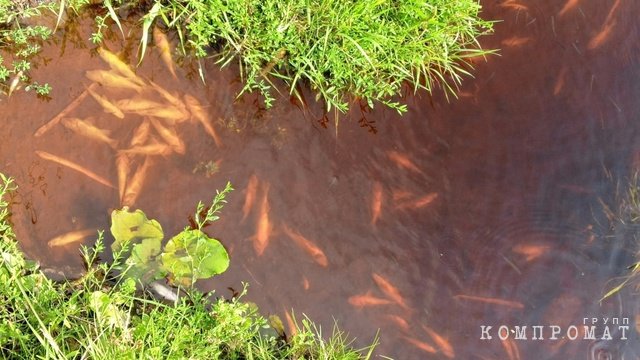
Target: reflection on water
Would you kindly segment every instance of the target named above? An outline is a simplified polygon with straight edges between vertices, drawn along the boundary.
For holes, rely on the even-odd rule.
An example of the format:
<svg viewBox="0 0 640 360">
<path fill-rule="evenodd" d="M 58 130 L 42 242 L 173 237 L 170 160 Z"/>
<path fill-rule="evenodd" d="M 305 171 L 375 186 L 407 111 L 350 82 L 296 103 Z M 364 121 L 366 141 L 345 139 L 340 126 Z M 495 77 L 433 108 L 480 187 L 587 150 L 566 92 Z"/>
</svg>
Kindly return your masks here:
<svg viewBox="0 0 640 360">
<path fill-rule="evenodd" d="M 503 19 L 483 46 L 502 48 L 501 56 L 477 61 L 476 77 L 465 82 L 458 99 L 447 102 L 442 95 L 408 97 L 409 113 L 401 118 L 384 108 L 368 113 L 357 109 L 340 119 L 338 130 L 319 104 L 302 105 L 284 98 L 267 112 L 252 95 L 234 98 L 241 86 L 235 69 L 222 71 L 206 61 L 206 87 L 189 66 L 175 69 L 175 80 L 156 48 L 151 48 L 135 74 L 144 82 L 118 88 L 91 84 L 111 68 L 94 52 L 65 42 L 88 37 L 90 20 L 78 28 L 67 27 L 67 37 L 44 49 L 50 64 L 37 70 L 37 78 L 54 85 L 54 98 L 48 102 L 34 102 L 31 95 L 17 94 L 1 105 L 0 171 L 15 176 L 20 188 L 14 200 L 16 230 L 27 253 L 43 263 L 73 273 L 81 270 L 77 241 L 51 248 L 46 243 L 60 235 L 92 229 L 108 229 L 110 211 L 124 203 L 140 208 L 174 233 L 186 226 L 197 201 L 210 199 L 229 179 L 235 187 L 220 221 L 206 229 L 224 243 L 232 256 L 229 272 L 201 285 L 227 296 L 226 287 L 239 288 L 244 280 L 252 285 L 247 299 L 258 303 L 265 312 L 307 314 L 329 330 L 335 320 L 364 346 L 381 329 L 379 352 L 396 358 L 525 359 L 626 359 L 640 356 L 638 336 L 634 324 L 638 301 L 626 291 L 600 304 L 596 301 L 615 283 L 607 280 L 623 274 L 638 246 L 628 234 L 611 232 L 601 202 L 615 208 L 616 182 L 623 186 L 639 153 L 638 29 L 634 16 L 640 8 L 636 2 L 573 0 L 564 2 L 504 1 L 484 4 L 486 18 Z M 625 341 L 616 327 L 610 340 L 602 340 L 604 327 L 596 328 L 598 340 L 550 340 L 551 328 L 545 328 L 545 341 L 499 339 L 497 328 L 535 325 L 582 326 L 585 318 L 611 319 L 617 317 L 632 320 Z M 125 111 L 121 120 L 89 93 L 68 115 L 103 131 L 103 142 L 80 134 L 72 120 L 56 125 L 37 138 L 33 134 L 93 85 L 96 94 L 121 107 L 151 101 L 176 108 L 184 114 L 166 117 Z M 127 42 L 108 42 L 105 46 L 135 64 L 136 31 Z M 71 161 L 114 185 L 112 189 L 81 172 L 42 156 L 43 152 Z M 493 326 L 493 340 L 481 340 L 482 326 Z M 127 198 L 127 183 L 138 187 Z M 173 95 L 185 105 L 170 104 Z"/>
</svg>

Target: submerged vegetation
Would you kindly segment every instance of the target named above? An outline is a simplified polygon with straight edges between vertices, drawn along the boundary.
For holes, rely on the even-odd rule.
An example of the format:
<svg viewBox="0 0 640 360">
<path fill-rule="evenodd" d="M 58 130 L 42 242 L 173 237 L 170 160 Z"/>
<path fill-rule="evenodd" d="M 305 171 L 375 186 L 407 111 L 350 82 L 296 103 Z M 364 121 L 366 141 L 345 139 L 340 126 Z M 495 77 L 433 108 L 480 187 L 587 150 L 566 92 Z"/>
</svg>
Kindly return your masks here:
<svg viewBox="0 0 640 360">
<path fill-rule="evenodd" d="M 87 270 L 79 280 L 55 283 L 44 275 L 35 263 L 25 259 L 18 248 L 15 235 L 10 227 L 7 194 L 14 189 L 12 180 L 0 174 L 0 303 L 0 354 L 1 358 L 24 359 L 44 358 L 51 359 L 126 359 L 139 358 L 186 359 L 357 359 L 370 358 L 375 344 L 362 350 L 353 350 L 342 333 L 335 327 L 328 340 L 324 340 L 321 330 L 305 317 L 299 326 L 294 319 L 291 333 L 287 336 L 281 321 L 275 316 L 265 318 L 259 314 L 255 305 L 241 301 L 247 287 L 237 296 L 230 299 L 216 298 L 189 288 L 185 295 L 175 299 L 169 304 L 158 300 L 139 290 L 133 277 L 127 276 L 128 268 L 137 264 L 125 259 L 129 249 L 136 253 L 135 244 L 128 242 L 120 243 L 113 255 L 114 261 L 108 264 L 99 260 L 105 248 L 101 231 L 93 248 L 83 247 L 82 254 Z M 214 220 L 221 204 L 225 196 L 218 194 L 213 205 L 206 211 L 202 205 L 198 205 L 198 214 L 206 214 L 196 218 L 198 225 Z M 192 263 L 193 257 L 188 256 L 188 263 Z M 193 248 L 186 246 L 187 252 Z"/>
<path fill-rule="evenodd" d="M 258 90 L 263 96 L 267 106 L 272 105 L 274 89 L 277 93 L 282 84 L 303 102 L 298 85 L 310 86 L 318 100 L 324 101 L 328 110 L 347 111 L 351 102 L 361 101 L 371 108 L 377 102 L 402 112 L 407 108 L 396 98 L 402 95 L 404 83 L 416 90 L 423 89 L 430 92 L 438 85 L 453 96 L 464 75 L 470 75 L 469 58 L 492 53 L 481 49 L 478 37 L 491 33 L 493 23 L 480 18 L 481 7 L 477 0 L 431 0 L 391 2 L 352 0 L 345 1 L 327 0 L 317 1 L 295 0 L 277 1 L 247 0 L 159 0 L 149 4 L 135 1 L 107 0 L 91 5 L 100 9 L 96 19 L 96 30 L 91 39 L 95 44 L 102 41 L 103 33 L 112 26 L 124 35 L 119 15 L 123 9 L 143 9 L 140 62 L 153 34 L 162 34 L 158 26 L 175 30 L 180 40 L 179 50 L 183 55 L 201 58 L 212 56 L 223 66 L 237 61 L 245 85 L 241 93 Z M 84 6 L 90 6 L 88 0 L 71 0 L 49 3 L 25 10 L 13 5 L 11 0 L 0 0 L 0 11 L 11 15 L 0 17 L 0 25 L 4 24 L 4 41 L 0 46 L 9 46 L 22 53 L 22 46 L 28 47 L 27 58 L 37 52 L 39 47 L 10 35 L 24 30 L 41 34 L 43 40 L 49 36 L 51 29 L 21 25 L 23 20 L 44 10 L 54 12 L 60 19 L 65 11 L 78 11 Z M 0 81 L 6 82 L 12 74 L 26 79 L 27 63 L 14 63 L 12 69 L 0 68 Z M 156 46 L 164 46 L 162 37 L 153 36 Z"/>
</svg>

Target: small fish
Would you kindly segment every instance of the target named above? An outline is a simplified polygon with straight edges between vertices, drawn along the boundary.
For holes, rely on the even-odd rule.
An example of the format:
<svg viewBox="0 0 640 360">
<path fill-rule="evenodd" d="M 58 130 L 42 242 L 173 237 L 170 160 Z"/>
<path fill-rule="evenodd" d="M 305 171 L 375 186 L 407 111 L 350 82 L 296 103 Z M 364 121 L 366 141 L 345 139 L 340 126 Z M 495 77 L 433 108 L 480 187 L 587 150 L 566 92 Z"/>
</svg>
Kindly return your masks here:
<svg viewBox="0 0 640 360">
<path fill-rule="evenodd" d="M 379 274 L 373 273 L 372 276 L 376 284 L 383 293 L 390 299 L 397 304 L 407 309 L 409 309 L 404 299 L 397 288 L 389 281 L 385 278 Z"/>
<path fill-rule="evenodd" d="M 595 49 L 599 47 L 604 44 L 611 35 L 613 29 L 617 22 L 613 21 L 614 22 L 608 22 L 603 25 L 601 29 L 589 42 L 587 47 L 591 50 Z"/>
<path fill-rule="evenodd" d="M 106 98 L 96 93 L 92 89 L 87 88 L 87 90 L 92 97 L 102 106 L 104 111 L 112 114 L 120 119 L 124 119 L 124 115 L 122 111 L 118 108 Z"/>
<path fill-rule="evenodd" d="M 407 321 L 401 317 L 397 315 L 385 315 L 385 318 L 389 320 L 389 321 L 393 323 L 404 332 L 408 332 L 410 331 L 410 327 Z"/>
<path fill-rule="evenodd" d="M 128 175 L 130 171 L 131 161 L 128 155 L 124 153 L 120 152 L 116 157 L 115 163 L 117 172 L 118 181 L 119 197 L 120 203 L 122 203 L 124 199 L 126 190 L 126 184 Z"/>
<path fill-rule="evenodd" d="M 23 72 L 21 69 L 14 77 L 10 83 L 8 93 L 8 97 L 12 96 L 11 95 L 17 88 L 21 78 L 23 76 Z"/>
<path fill-rule="evenodd" d="M 372 195 L 371 206 L 371 224 L 375 226 L 381 214 L 382 204 L 383 199 L 382 186 L 379 182 L 376 181 L 373 186 Z"/>
<path fill-rule="evenodd" d="M 245 201 L 243 207 L 243 215 L 242 222 L 246 219 L 253 206 L 256 197 L 257 189 L 259 183 L 258 179 L 255 175 L 251 175 L 247 187 L 245 191 Z"/>
<path fill-rule="evenodd" d="M 436 345 L 440 350 L 445 357 L 450 358 L 455 358 L 455 353 L 453 348 L 449 341 L 433 330 L 428 327 L 423 325 L 422 327 L 425 332 L 431 337 Z"/>
<path fill-rule="evenodd" d="M 115 149 L 117 146 L 118 142 L 110 137 L 110 131 L 108 130 L 98 128 L 86 121 L 76 118 L 65 118 L 62 122 L 64 126 L 82 136 L 98 141 L 105 143 L 111 147 Z"/>
<path fill-rule="evenodd" d="M 185 93 L 184 98 L 185 102 L 193 118 L 200 122 L 204 126 L 205 130 L 213 139 L 217 147 L 222 147 L 222 143 L 220 138 L 214 128 L 207 114 L 204 110 L 204 108 L 196 98 Z"/>
<path fill-rule="evenodd" d="M 392 197 L 394 202 L 405 200 L 413 196 L 413 193 L 410 192 L 405 190 L 398 189 L 394 189 L 392 192 Z"/>
<path fill-rule="evenodd" d="M 424 342 L 423 342 L 411 337 L 404 337 L 405 340 L 411 344 L 419 349 L 424 351 L 428 353 L 432 353 L 433 354 L 439 352 L 434 347 Z"/>
<path fill-rule="evenodd" d="M 148 119 L 145 119 L 134 131 L 130 143 L 132 147 L 140 146 L 144 144 L 147 140 L 149 136 L 150 128 L 150 123 Z"/>
<path fill-rule="evenodd" d="M 550 250 L 550 246 L 546 245 L 522 244 L 518 244 L 512 248 L 512 251 L 517 254 L 521 255 L 525 257 L 525 261 L 529 262 L 545 254 Z"/>
<path fill-rule="evenodd" d="M 99 183 L 111 188 L 115 188 L 111 182 L 87 169 L 73 162 L 43 151 L 34 151 L 37 155 L 46 160 L 49 160 L 70 168 L 81 173 L 86 176 L 94 180 Z"/>
<path fill-rule="evenodd" d="M 137 199 L 141 192 L 147 173 L 153 162 L 151 157 L 147 156 L 144 161 L 142 165 L 140 165 L 134 174 L 128 182 L 127 180 L 127 185 L 125 193 L 122 201 L 122 205 L 132 207 L 135 203 Z"/>
<path fill-rule="evenodd" d="M 400 204 L 395 207 L 398 209 L 419 209 L 424 207 L 432 203 L 438 197 L 438 193 L 430 193 L 415 200 L 407 201 Z"/>
<path fill-rule="evenodd" d="M 520 11 L 528 11 L 528 7 L 522 4 L 520 4 L 512 0 L 508 0 L 503 2 L 500 6 L 508 9 Z"/>
<path fill-rule="evenodd" d="M 287 310 L 284 311 L 284 312 L 287 323 L 291 337 L 295 336 L 297 334 L 298 330 L 298 328 L 294 320 Z"/>
<path fill-rule="evenodd" d="M 129 65 L 123 62 L 118 56 L 107 50 L 103 48 L 98 48 L 98 53 L 101 58 L 114 70 L 118 72 L 125 77 L 128 78 L 136 83 L 144 88 L 146 86 L 145 82 L 136 75 Z"/>
<path fill-rule="evenodd" d="M 168 102 L 175 107 L 182 111 L 187 112 L 186 104 L 176 95 L 173 94 L 154 82 L 153 81 L 149 81 L 153 88 Z"/>
<path fill-rule="evenodd" d="M 134 112 L 140 115 L 145 116 L 154 117 L 162 119 L 168 124 L 173 126 L 177 123 L 180 123 L 188 119 L 189 115 L 187 112 L 181 110 L 171 106 L 162 105 L 161 107 L 150 108 L 146 109 L 141 109 Z"/>
<path fill-rule="evenodd" d="M 172 75 L 174 79 L 177 79 L 174 63 L 171 54 L 171 50 L 169 41 L 167 37 L 158 27 L 154 27 L 153 32 L 153 37 L 157 48 L 163 61 Z"/>
<path fill-rule="evenodd" d="M 359 308 L 374 306 L 388 305 L 394 303 L 390 300 L 376 297 L 371 295 L 369 291 L 367 293 L 359 295 L 355 295 L 348 298 L 348 302 L 353 306 Z"/>
<path fill-rule="evenodd" d="M 149 120 L 158 133 L 165 141 L 171 148 L 174 151 L 179 154 L 184 154 L 186 150 L 184 142 L 180 138 L 176 133 L 174 129 L 170 129 L 162 125 L 157 119 L 151 118 Z"/>
<path fill-rule="evenodd" d="M 309 280 L 305 277 L 303 277 L 303 289 L 305 290 L 309 290 L 310 286 L 310 284 Z"/>
<path fill-rule="evenodd" d="M 314 261 L 321 266 L 326 267 L 328 266 L 328 260 L 326 256 L 322 250 L 311 241 L 306 238 L 300 234 L 292 230 L 285 224 L 283 224 L 283 229 L 286 234 L 300 247 L 311 256 Z"/>
<path fill-rule="evenodd" d="M 157 109 L 165 107 L 165 105 L 161 103 L 154 101 L 149 100 L 145 98 L 139 97 L 128 99 L 123 99 L 115 102 L 115 104 L 121 111 L 131 113 L 136 113 L 153 109 Z"/>
<path fill-rule="evenodd" d="M 523 309 L 524 305 L 520 302 L 512 301 L 496 298 L 485 297 L 469 295 L 462 294 L 458 294 L 453 296 L 454 299 L 457 299 L 473 301 L 482 302 L 496 305 L 509 307 L 519 309 Z"/>
<path fill-rule="evenodd" d="M 164 143 L 156 142 L 158 141 L 154 141 L 146 145 L 136 146 L 125 150 L 121 150 L 122 153 L 133 155 L 138 155 L 155 156 L 160 155 L 165 156 L 171 154 L 172 150 L 170 146 Z"/>
<path fill-rule="evenodd" d="M 568 71 L 567 66 L 563 66 L 563 67 L 558 75 L 556 82 L 554 86 L 553 95 L 556 96 L 561 92 L 564 86 L 566 77 L 567 69 Z"/>
<path fill-rule="evenodd" d="M 106 87 L 131 90 L 135 91 L 139 93 L 142 91 L 142 87 L 138 84 L 130 79 L 113 73 L 108 71 L 102 70 L 90 70 L 85 72 L 85 76 L 89 79 L 93 81 L 101 84 Z"/>
<path fill-rule="evenodd" d="M 89 91 L 95 88 L 97 85 L 96 83 L 92 83 L 79 95 L 71 102 L 60 112 L 48 122 L 40 127 L 34 134 L 35 137 L 38 137 L 42 135 L 60 122 L 68 113 L 72 111 L 89 95 Z"/>
<path fill-rule="evenodd" d="M 264 253 L 264 252 L 269 243 L 270 238 L 273 230 L 272 224 L 269 218 L 269 213 L 270 209 L 268 201 L 268 196 L 269 186 L 267 183 L 264 193 L 263 197 L 261 202 L 260 213 L 257 225 L 257 232 L 254 238 L 254 248 L 259 257 Z"/>
<path fill-rule="evenodd" d="M 567 1 L 563 7 L 558 14 L 559 17 L 563 16 L 565 14 L 575 8 L 578 4 L 580 0 L 567 0 Z"/>
<path fill-rule="evenodd" d="M 58 236 L 52 239 L 48 243 L 48 247 L 55 247 L 62 246 L 81 241 L 85 238 L 93 234 L 96 234 L 96 231 L 93 229 L 83 229 L 85 230 L 72 231 Z"/>
<path fill-rule="evenodd" d="M 510 47 L 519 47 L 527 43 L 533 39 L 529 37 L 524 37 L 514 36 L 509 38 L 502 40 L 502 45 Z"/>
<path fill-rule="evenodd" d="M 422 170 L 419 169 L 407 156 L 396 151 L 388 151 L 387 154 L 390 160 L 394 162 L 397 166 L 414 172 L 419 174 L 423 174 Z"/>
</svg>

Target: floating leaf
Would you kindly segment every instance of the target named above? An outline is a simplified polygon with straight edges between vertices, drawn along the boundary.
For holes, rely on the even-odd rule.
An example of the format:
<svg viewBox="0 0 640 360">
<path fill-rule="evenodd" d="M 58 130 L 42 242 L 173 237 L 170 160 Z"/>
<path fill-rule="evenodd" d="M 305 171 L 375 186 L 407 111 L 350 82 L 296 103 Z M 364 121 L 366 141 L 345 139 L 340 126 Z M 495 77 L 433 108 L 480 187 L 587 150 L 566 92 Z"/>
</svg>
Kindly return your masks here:
<svg viewBox="0 0 640 360">
<path fill-rule="evenodd" d="M 225 271 L 229 265 L 229 258 L 228 254 L 222 245 L 218 240 L 210 238 L 203 232 L 199 230 L 184 230 L 173 238 L 166 244 L 165 249 L 161 257 L 163 266 L 168 272 L 172 273 L 176 281 L 182 284 L 192 284 L 198 279 L 207 278 Z"/>
<path fill-rule="evenodd" d="M 112 213 L 112 219 L 111 232 L 115 240 L 112 246 L 113 252 L 117 251 L 124 245 L 130 243 L 132 244 L 141 243 L 146 239 L 153 240 L 153 245 L 149 242 L 147 242 L 151 248 L 159 247 L 164 235 L 160 224 L 155 220 L 149 220 L 141 209 L 131 213 L 126 206 L 121 210 L 114 210 Z M 141 256 L 143 250 L 139 250 Z"/>
</svg>

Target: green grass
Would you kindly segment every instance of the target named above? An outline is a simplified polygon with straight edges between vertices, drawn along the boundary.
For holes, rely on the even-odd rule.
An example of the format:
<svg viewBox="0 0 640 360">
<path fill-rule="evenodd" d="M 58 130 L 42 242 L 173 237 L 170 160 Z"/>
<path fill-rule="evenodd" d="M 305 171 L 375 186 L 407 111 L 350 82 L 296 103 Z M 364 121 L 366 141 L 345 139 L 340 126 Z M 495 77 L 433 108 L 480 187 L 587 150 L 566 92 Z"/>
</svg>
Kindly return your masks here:
<svg viewBox="0 0 640 360">
<path fill-rule="evenodd" d="M 478 38 L 492 32 L 493 22 L 480 19 L 481 7 L 477 0 L 408 0 L 404 1 L 360 0 L 159 0 L 152 2 L 108 0 L 93 4 L 96 15 L 96 30 L 90 40 L 100 44 L 105 30 L 111 26 L 124 36 L 118 12 L 121 8 L 143 8 L 140 61 L 151 41 L 151 28 L 160 24 L 177 32 L 182 55 L 212 58 L 222 66 L 237 62 L 245 85 L 241 92 L 260 91 L 267 106 L 271 105 L 277 93 L 288 93 L 300 97 L 298 85 L 309 86 L 329 110 L 347 111 L 352 103 L 360 102 L 372 108 L 378 103 L 404 113 L 407 107 L 398 100 L 407 84 L 414 92 L 421 89 L 431 92 L 440 87 L 448 94 L 454 95 L 464 76 L 470 76 L 471 66 L 467 59 L 495 52 L 481 49 Z M 77 12 L 89 4 L 89 0 L 67 0 L 55 1 L 32 8 L 15 6 L 13 0 L 0 0 L 0 19 L 0 40 L 0 47 L 10 48 L 14 54 L 22 53 L 24 62 L 0 65 L 0 81 L 9 89 L 8 78 L 18 76 L 28 83 L 28 61 L 40 48 L 35 36 L 47 39 L 52 30 L 45 27 L 21 26 L 22 19 L 52 10 L 61 19 L 64 11 Z M 30 82 L 39 93 L 48 93 L 48 86 Z M 27 43 L 12 36 L 27 30 Z"/>
<path fill-rule="evenodd" d="M 375 344 L 362 350 L 353 350 L 343 334 L 336 328 L 327 336 L 307 318 L 302 319 L 294 336 L 285 337 L 281 321 L 273 317 L 268 320 L 259 314 L 256 305 L 240 300 L 246 292 L 246 287 L 240 296 L 229 299 L 209 297 L 195 290 L 171 304 L 162 303 L 137 290 L 135 281 L 115 271 L 122 264 L 124 251 L 114 253 L 114 263 L 108 264 L 98 261 L 104 247 L 100 233 L 94 248 L 82 250 L 88 270 L 80 279 L 72 282 L 56 283 L 45 277 L 36 264 L 25 259 L 18 248 L 15 235 L 10 227 L 7 195 L 14 188 L 11 180 L 0 174 L 0 305 L 0 357 L 16 359 L 205 359 L 369 359 Z"/>
</svg>

